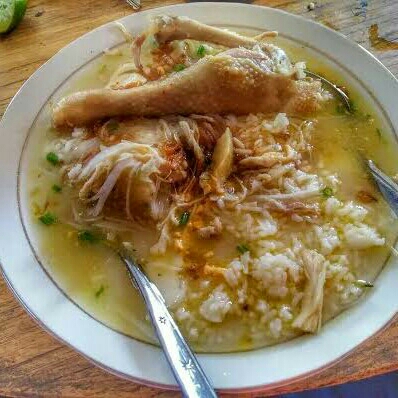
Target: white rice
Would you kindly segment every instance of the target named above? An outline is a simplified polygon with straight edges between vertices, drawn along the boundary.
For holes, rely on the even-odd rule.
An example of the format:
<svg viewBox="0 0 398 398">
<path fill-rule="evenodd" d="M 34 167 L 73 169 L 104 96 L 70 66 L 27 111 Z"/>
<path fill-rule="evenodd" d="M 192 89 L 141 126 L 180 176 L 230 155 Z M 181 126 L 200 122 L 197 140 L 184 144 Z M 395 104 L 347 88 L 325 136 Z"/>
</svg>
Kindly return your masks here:
<svg viewBox="0 0 398 398">
<path fill-rule="evenodd" d="M 236 256 L 224 267 L 223 279 L 216 287 L 208 281 L 204 286 L 202 281 L 194 301 L 199 304 L 199 312 L 188 319 L 178 312 L 177 316 L 186 332 L 197 336 L 204 346 L 210 347 L 214 342 L 222 347 L 222 341 L 234 341 L 242 324 L 250 325 L 250 339 L 254 345 L 264 345 L 290 338 L 301 331 L 292 326 L 302 307 L 308 276 L 304 270 L 302 253 L 309 249 L 321 254 L 325 268 L 325 282 L 323 286 L 323 306 L 322 317 L 323 322 L 340 312 L 342 308 L 355 302 L 363 292 L 363 288 L 356 284 L 354 257 L 358 255 L 358 251 L 385 244 L 385 240 L 369 222 L 371 210 L 352 201 L 344 202 L 335 197 L 341 184 L 337 176 L 324 169 L 318 174 L 300 169 L 293 163 L 275 165 L 266 171 L 267 181 L 278 181 L 277 188 L 264 194 L 261 179 L 253 179 L 244 199 L 237 200 L 238 196 L 234 197 L 217 196 L 212 199 L 225 230 L 247 246 L 249 250 Z M 274 134 L 287 132 L 289 121 L 284 114 L 280 114 L 272 121 L 265 121 L 255 115 L 246 116 L 244 124 L 241 117 L 233 122 L 242 124 L 242 134 L 236 138 L 238 147 L 254 150 L 254 146 L 260 144 L 259 137 L 250 144 L 251 133 L 246 135 L 243 126 L 251 125 L 257 131 L 267 131 L 269 135 L 261 135 L 264 145 L 269 144 L 272 151 L 283 151 L 282 147 L 272 138 Z M 287 217 L 282 213 L 268 211 L 266 207 L 270 205 L 283 208 L 286 199 L 318 204 L 319 213 L 316 219 L 305 213 Z M 232 333 L 212 326 L 228 322 L 237 317 L 241 322 L 234 324 Z M 323 187 L 331 187 L 333 195 L 325 199 L 322 194 Z M 293 157 L 300 160 L 300 153 L 296 152 Z"/>
</svg>

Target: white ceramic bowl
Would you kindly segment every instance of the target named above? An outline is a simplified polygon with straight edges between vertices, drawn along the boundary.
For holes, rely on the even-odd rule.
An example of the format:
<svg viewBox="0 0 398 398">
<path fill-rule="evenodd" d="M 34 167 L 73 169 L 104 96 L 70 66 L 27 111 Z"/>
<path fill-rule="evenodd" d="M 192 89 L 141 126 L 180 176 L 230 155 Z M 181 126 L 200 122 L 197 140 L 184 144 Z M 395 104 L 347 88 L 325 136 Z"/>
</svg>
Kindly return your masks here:
<svg viewBox="0 0 398 398">
<path fill-rule="evenodd" d="M 37 71 L 23 86 L 11 102 L 0 124 L 0 231 L 0 256 L 4 275 L 14 293 L 30 314 L 48 331 L 99 365 L 116 374 L 137 381 L 169 388 L 176 385 L 160 349 L 125 336 L 103 325 L 84 312 L 59 290 L 36 259 L 28 238 L 31 228 L 26 221 L 27 207 L 23 196 L 26 162 L 20 160 L 31 127 L 41 109 L 71 75 L 99 55 L 105 49 L 120 44 L 122 39 L 112 24 L 107 24 L 85 35 L 62 50 Z M 337 360 L 383 327 L 397 311 L 396 287 L 398 268 L 395 260 L 391 259 L 380 275 L 375 288 L 357 305 L 328 323 L 317 336 L 305 336 L 283 344 L 250 352 L 229 354 L 199 355 L 199 359 L 216 388 L 224 390 L 264 390 L 313 373 Z M 364 49 L 335 32 L 305 19 L 270 8 L 228 3 L 196 3 L 162 8 L 131 15 L 120 20 L 131 31 L 136 34 L 146 26 L 149 15 L 158 14 L 185 15 L 207 23 L 240 29 L 277 30 L 283 35 L 312 49 L 323 61 L 332 65 L 373 105 L 385 124 L 396 130 L 398 126 L 398 114 L 396 110 L 396 99 L 398 92 L 398 82 L 383 65 Z"/>
</svg>

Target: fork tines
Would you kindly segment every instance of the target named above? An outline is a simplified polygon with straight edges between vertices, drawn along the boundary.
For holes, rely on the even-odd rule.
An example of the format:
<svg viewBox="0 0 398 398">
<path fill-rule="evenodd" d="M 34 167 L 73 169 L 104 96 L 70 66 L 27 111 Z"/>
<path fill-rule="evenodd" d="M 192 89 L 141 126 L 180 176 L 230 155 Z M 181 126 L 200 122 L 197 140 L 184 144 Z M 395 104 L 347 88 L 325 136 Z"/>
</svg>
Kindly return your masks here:
<svg viewBox="0 0 398 398">
<path fill-rule="evenodd" d="M 140 0 L 126 0 L 127 4 L 128 4 L 134 8 L 135 9 L 140 9 L 141 7 L 141 5 Z"/>
</svg>

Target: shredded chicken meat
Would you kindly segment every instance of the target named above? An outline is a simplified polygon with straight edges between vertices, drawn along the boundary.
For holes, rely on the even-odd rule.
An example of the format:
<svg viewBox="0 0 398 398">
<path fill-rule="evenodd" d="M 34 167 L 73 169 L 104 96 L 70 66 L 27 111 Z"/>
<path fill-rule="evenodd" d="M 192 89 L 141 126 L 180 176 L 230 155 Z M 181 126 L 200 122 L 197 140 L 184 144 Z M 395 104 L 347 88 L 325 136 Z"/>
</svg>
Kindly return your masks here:
<svg viewBox="0 0 398 398">
<path fill-rule="evenodd" d="M 307 332 L 315 333 L 319 331 L 322 323 L 322 313 L 324 294 L 324 287 L 326 270 L 324 257 L 320 254 L 313 250 L 304 250 L 302 254 L 304 270 L 307 280 L 303 298 L 301 311 L 293 323 L 293 326 Z"/>
</svg>

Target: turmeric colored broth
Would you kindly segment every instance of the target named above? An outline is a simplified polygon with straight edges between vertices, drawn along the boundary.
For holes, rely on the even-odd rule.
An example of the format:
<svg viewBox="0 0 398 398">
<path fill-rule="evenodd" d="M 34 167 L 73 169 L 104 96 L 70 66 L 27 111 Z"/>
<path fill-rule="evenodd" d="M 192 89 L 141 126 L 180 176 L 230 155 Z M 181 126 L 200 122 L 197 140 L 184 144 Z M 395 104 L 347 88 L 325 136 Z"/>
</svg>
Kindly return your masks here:
<svg viewBox="0 0 398 398">
<path fill-rule="evenodd" d="M 71 193 L 68 187 L 63 187 L 60 193 L 51 189 L 54 184 L 61 185 L 52 166 L 45 160 L 45 145 L 57 135 L 50 127 L 48 108 L 33 128 L 29 149 L 30 165 L 28 191 L 32 210 L 31 218 L 39 244 L 38 251 L 44 266 L 62 290 L 89 314 L 114 329 L 144 341 L 155 342 L 151 326 L 145 316 L 146 311 L 137 291 L 133 289 L 124 269 L 113 250 L 98 241 L 92 242 L 79 240 L 77 231 L 73 224 L 70 205 Z M 398 172 L 396 162 L 398 152 L 396 144 L 386 126 L 381 125 L 370 105 L 363 102 L 353 90 L 348 90 L 357 110 L 354 115 L 344 114 L 337 100 L 330 101 L 316 117 L 316 126 L 312 135 L 313 157 L 312 161 L 321 164 L 339 176 L 342 182 L 340 195 L 342 199 L 354 199 L 363 191 L 369 193 L 379 201 L 373 205 L 378 209 L 374 223 L 387 239 L 388 244 L 383 247 L 370 249 L 366 260 L 368 265 L 362 278 L 372 280 L 377 276 L 389 254 L 389 247 L 395 240 L 395 225 L 390 222 L 390 212 L 371 182 L 360 161 L 358 154 L 371 158 L 388 174 L 394 175 Z M 216 263 L 228 263 L 236 254 L 236 247 L 239 242 L 226 236 L 215 245 L 213 241 L 202 241 L 190 236 L 192 250 L 190 255 L 182 256 L 170 248 L 165 256 L 157 257 L 149 254 L 149 248 L 156 242 L 158 231 L 153 227 L 117 231 L 123 240 L 130 241 L 135 250 L 136 257 L 143 263 L 148 274 L 166 296 L 167 303 L 172 307 L 180 298 L 181 292 L 187 287 L 187 283 L 179 273 L 184 261 L 203 261 L 202 254 L 210 250 L 215 251 Z M 88 71 L 76 78 L 66 91 L 71 92 L 81 89 L 104 86 L 116 67 L 128 59 L 130 50 L 124 46 L 120 55 L 104 55 L 93 64 Z M 302 60 L 307 62 L 307 68 L 323 75 L 333 81 L 346 86 L 344 78 L 310 55 L 302 47 L 279 37 L 275 42 L 283 47 L 294 61 Z M 215 345 L 201 341 L 193 344 L 198 351 L 236 351 L 255 348 L 255 344 L 249 339 L 242 339 L 232 343 L 228 342 Z M 59 222 L 48 227 L 37 220 L 38 216 L 45 210 L 57 215 Z M 241 328 L 240 319 L 229 319 L 224 323 L 213 326 L 216 330 Z M 200 284 L 200 279 L 189 282 L 193 284 Z M 270 344 L 264 340 L 263 345 Z"/>
</svg>

